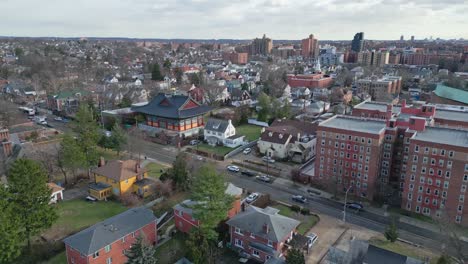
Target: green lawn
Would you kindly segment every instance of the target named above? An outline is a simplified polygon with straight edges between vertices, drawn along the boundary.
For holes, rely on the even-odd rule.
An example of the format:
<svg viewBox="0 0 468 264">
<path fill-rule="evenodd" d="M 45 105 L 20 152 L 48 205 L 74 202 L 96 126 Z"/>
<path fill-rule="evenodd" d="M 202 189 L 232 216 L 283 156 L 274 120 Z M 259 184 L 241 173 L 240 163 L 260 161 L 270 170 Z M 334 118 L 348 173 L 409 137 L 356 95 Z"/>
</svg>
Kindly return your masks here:
<svg viewBox="0 0 468 264">
<path fill-rule="evenodd" d="M 437 258 L 433 255 L 427 252 L 422 251 L 422 249 L 419 249 L 413 246 L 404 244 L 400 242 L 396 242 L 392 243 L 386 240 L 378 238 L 370 238 L 369 243 L 375 246 L 403 255 L 418 259 L 423 260 L 427 257 L 432 257 L 432 259 L 436 259 Z"/>
<path fill-rule="evenodd" d="M 67 263 L 66 254 L 66 252 L 64 251 L 57 255 L 42 264 L 63 264 Z"/>
<path fill-rule="evenodd" d="M 174 263 L 178 260 L 186 255 L 187 249 L 184 242 L 188 237 L 184 234 L 179 232 L 168 241 L 160 246 L 156 248 L 155 254 L 158 261 L 158 263 Z"/>
<path fill-rule="evenodd" d="M 97 149 L 99 156 L 105 157 L 103 158 L 107 161 L 112 160 L 116 160 L 121 158 L 118 154 L 117 156 L 117 152 L 109 149 L 106 149 L 99 147 Z M 122 153 L 119 154 L 122 155 Z"/>
<path fill-rule="evenodd" d="M 243 125 L 236 127 L 236 134 L 239 135 L 245 135 L 245 138 L 250 141 L 251 141 L 255 140 L 259 138 L 261 134 L 261 127 L 259 126 L 247 124 L 245 125 Z"/>
<path fill-rule="evenodd" d="M 166 171 L 169 167 L 166 166 L 159 163 L 156 163 L 152 162 L 148 164 L 144 167 L 148 170 L 148 176 L 153 178 L 157 179 L 162 175 L 161 170 Z"/>
<path fill-rule="evenodd" d="M 57 205 L 58 218 L 51 228 L 44 233 L 45 236 L 52 239 L 60 239 L 74 233 L 103 220 L 120 213 L 126 210 L 127 208 L 117 202 L 105 201 L 101 201 L 93 203 L 81 200 L 77 200 L 65 201 L 58 204 Z"/>
<path fill-rule="evenodd" d="M 194 149 L 198 149 L 198 150 L 216 154 L 222 156 L 223 156 L 230 152 L 231 151 L 235 149 L 224 146 L 216 146 L 214 147 L 204 143 L 200 143 L 199 145 L 193 147 Z"/>
<path fill-rule="evenodd" d="M 308 216 L 301 215 L 293 211 L 288 207 L 284 205 L 279 204 L 272 207 L 279 209 L 280 211 L 279 213 L 282 215 L 299 220 L 302 223 L 298 226 L 297 231 L 298 233 L 304 235 L 319 221 L 319 218 L 315 215 L 306 215 Z"/>
</svg>

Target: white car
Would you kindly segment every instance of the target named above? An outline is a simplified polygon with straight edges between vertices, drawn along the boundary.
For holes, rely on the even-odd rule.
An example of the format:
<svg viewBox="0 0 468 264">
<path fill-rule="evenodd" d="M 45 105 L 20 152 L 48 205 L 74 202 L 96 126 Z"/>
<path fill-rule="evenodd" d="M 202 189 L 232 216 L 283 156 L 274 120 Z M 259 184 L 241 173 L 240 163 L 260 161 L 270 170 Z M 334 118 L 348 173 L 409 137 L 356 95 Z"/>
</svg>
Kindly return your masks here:
<svg viewBox="0 0 468 264">
<path fill-rule="evenodd" d="M 257 193 L 252 193 L 246 198 L 246 202 L 249 203 L 251 203 L 256 200 L 259 196 L 259 194 Z"/>
<path fill-rule="evenodd" d="M 227 166 L 228 171 L 235 172 L 239 172 L 240 170 L 240 168 L 236 166 L 232 165 L 228 165 L 230 166 Z"/>
<path fill-rule="evenodd" d="M 318 236 L 314 233 L 312 233 L 306 236 L 308 240 L 307 241 L 307 247 L 310 248 L 315 244 L 318 239 Z"/>
<path fill-rule="evenodd" d="M 55 117 L 54 120 L 57 121 L 63 121 L 62 117 Z"/>
<path fill-rule="evenodd" d="M 268 163 L 275 163 L 275 160 L 270 157 L 266 156 L 265 156 L 261 159 L 264 161 Z"/>
<path fill-rule="evenodd" d="M 245 150 L 244 148 L 243 154 L 247 155 L 251 153 L 252 149 L 250 148 L 246 148 Z"/>
</svg>

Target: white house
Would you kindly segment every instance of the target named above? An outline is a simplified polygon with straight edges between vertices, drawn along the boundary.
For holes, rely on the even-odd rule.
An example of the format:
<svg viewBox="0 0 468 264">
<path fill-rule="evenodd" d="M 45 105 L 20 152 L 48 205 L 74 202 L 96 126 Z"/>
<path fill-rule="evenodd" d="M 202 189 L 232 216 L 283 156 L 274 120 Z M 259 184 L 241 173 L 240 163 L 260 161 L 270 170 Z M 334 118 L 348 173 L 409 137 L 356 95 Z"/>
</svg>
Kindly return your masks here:
<svg viewBox="0 0 468 264">
<path fill-rule="evenodd" d="M 204 140 L 208 142 L 208 144 L 213 146 L 220 145 L 225 145 L 229 147 L 236 147 L 242 144 L 243 140 L 243 136 L 236 136 L 236 130 L 231 121 L 232 120 L 222 120 L 218 119 L 210 118 L 205 125 L 204 130 Z"/>
<path fill-rule="evenodd" d="M 50 204 L 59 202 L 59 201 L 63 200 L 63 192 L 64 188 L 61 187 L 54 183 L 47 183 L 48 187 L 52 190 Z"/>
</svg>

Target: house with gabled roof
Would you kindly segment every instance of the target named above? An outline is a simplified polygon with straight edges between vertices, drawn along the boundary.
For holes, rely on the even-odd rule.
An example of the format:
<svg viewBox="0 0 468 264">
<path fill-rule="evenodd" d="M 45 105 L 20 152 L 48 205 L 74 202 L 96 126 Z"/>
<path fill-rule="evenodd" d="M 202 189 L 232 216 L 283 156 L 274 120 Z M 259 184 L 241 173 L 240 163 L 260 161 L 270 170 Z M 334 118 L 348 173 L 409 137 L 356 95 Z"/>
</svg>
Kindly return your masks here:
<svg viewBox="0 0 468 264">
<path fill-rule="evenodd" d="M 132 107 L 132 110 L 145 116 L 145 124 L 139 124 L 140 128 L 153 132 L 158 133 L 163 131 L 169 134 L 178 135 L 185 137 L 195 135 L 197 135 L 204 126 L 203 115 L 210 111 L 212 107 L 201 104 L 189 96 L 179 95 L 167 95 L 160 92 L 152 101 L 145 105 Z"/>
<path fill-rule="evenodd" d="M 226 222 L 229 227 L 230 241 L 233 248 L 240 250 L 246 253 L 256 260 L 262 262 L 268 261 L 269 259 L 280 258 L 284 256 L 287 246 L 285 244 L 291 241 L 296 230 L 300 223 L 299 221 L 279 214 L 279 210 L 271 207 L 267 207 L 263 209 L 253 206 L 249 206 L 245 211 L 238 214 Z"/>
<path fill-rule="evenodd" d="M 126 253 L 135 242 L 137 238 L 141 236 L 145 242 L 153 245 L 157 243 L 157 219 L 150 209 L 143 207 L 139 207 L 130 209 L 122 213 L 94 225 L 64 239 L 66 250 L 67 264 L 77 264 L 104 263 L 108 264 L 115 263 L 125 263 L 127 260 Z"/>
<path fill-rule="evenodd" d="M 242 144 L 244 137 L 240 135 L 236 135 L 236 130 L 231 120 L 223 120 L 221 119 L 209 118 L 205 126 L 204 133 L 204 139 L 209 144 L 213 146 L 220 145 L 224 145 L 230 147 L 236 147 Z"/>
</svg>

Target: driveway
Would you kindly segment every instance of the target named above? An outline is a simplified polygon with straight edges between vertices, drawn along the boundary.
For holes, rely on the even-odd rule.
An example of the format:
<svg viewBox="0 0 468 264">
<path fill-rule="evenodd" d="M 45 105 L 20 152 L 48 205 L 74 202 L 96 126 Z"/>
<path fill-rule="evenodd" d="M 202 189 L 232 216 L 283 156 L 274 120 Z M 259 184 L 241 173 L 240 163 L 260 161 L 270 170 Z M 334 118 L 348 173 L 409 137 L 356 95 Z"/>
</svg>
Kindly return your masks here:
<svg viewBox="0 0 468 264">
<path fill-rule="evenodd" d="M 64 197 L 63 198 L 64 201 L 72 200 L 86 197 L 87 195 L 88 197 L 88 188 L 87 186 L 83 186 L 83 187 L 68 189 L 64 190 L 63 193 Z"/>
</svg>

